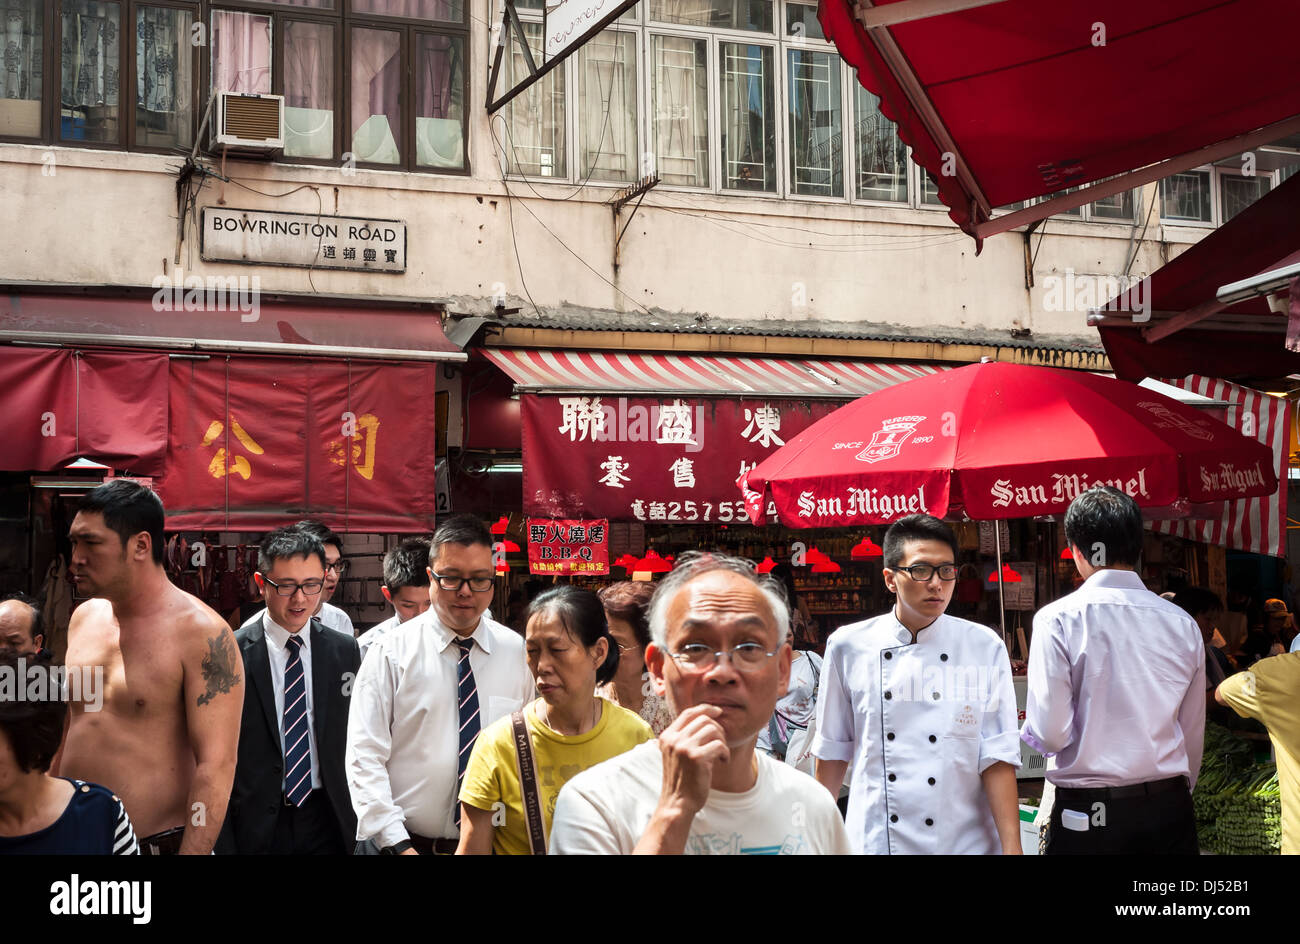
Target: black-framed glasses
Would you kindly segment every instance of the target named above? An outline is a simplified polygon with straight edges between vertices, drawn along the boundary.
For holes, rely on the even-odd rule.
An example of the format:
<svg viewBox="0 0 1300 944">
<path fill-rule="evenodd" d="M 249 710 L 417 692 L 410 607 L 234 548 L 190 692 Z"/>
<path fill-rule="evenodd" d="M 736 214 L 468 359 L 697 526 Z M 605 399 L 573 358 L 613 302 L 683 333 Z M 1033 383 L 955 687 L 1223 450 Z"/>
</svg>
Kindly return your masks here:
<svg viewBox="0 0 1300 944">
<path fill-rule="evenodd" d="M 778 650 L 768 651 L 756 643 L 743 643 L 729 650 L 716 651 L 704 644 L 692 643 L 684 646 L 676 652 L 669 652 L 670 656 L 683 670 L 691 672 L 705 672 L 712 668 L 723 655 L 728 655 L 734 667 L 740 672 L 753 672 L 759 670 Z"/>
<path fill-rule="evenodd" d="M 464 584 L 468 584 L 472 592 L 486 592 L 493 589 L 494 578 L 490 576 L 471 577 L 467 578 L 450 575 L 442 575 L 434 573 L 433 577 L 439 587 L 444 590 L 458 592 Z"/>
<path fill-rule="evenodd" d="M 937 570 L 940 580 L 951 581 L 956 579 L 958 571 L 956 564 L 944 564 L 937 566 L 922 563 L 904 567 L 890 568 L 895 572 L 904 572 L 913 580 L 919 582 L 929 581 Z"/>
<path fill-rule="evenodd" d="M 340 578 L 346 573 L 349 567 L 349 561 L 341 558 L 331 564 L 326 564 L 326 572 L 334 571 Z"/>
<path fill-rule="evenodd" d="M 278 595 L 284 597 L 292 597 L 299 589 L 307 596 L 319 595 L 323 589 L 323 581 L 314 580 L 299 584 L 290 582 L 278 583 L 263 575 L 263 581 L 273 587 Z"/>
</svg>

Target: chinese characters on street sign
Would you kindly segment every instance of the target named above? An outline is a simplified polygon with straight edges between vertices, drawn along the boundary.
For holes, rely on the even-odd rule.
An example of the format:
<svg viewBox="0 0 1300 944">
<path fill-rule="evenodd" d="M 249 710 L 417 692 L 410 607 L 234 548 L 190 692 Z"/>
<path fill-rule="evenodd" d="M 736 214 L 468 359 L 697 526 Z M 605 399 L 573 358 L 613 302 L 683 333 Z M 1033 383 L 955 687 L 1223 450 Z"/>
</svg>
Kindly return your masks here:
<svg viewBox="0 0 1300 944">
<path fill-rule="evenodd" d="M 607 519 L 547 519 L 529 518 L 528 551 L 530 573 L 546 575 L 607 575 L 609 571 L 609 524 Z"/>
</svg>

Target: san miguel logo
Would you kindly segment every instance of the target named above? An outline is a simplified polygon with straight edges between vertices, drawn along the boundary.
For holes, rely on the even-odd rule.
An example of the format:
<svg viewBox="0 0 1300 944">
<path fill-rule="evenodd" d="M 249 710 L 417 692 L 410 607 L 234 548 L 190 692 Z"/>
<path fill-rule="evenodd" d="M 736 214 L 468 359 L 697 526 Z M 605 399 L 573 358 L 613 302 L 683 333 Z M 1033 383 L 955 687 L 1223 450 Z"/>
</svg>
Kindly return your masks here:
<svg viewBox="0 0 1300 944">
<path fill-rule="evenodd" d="M 1134 476 L 1127 479 L 1091 479 L 1085 474 L 1052 474 L 1050 486 L 1042 484 L 1023 485 L 1014 483 L 1011 479 L 998 479 L 989 487 L 993 507 L 1061 505 L 1069 503 L 1090 488 L 1101 485 L 1111 486 L 1135 498 L 1150 498 L 1146 480 L 1146 468 L 1142 467 Z"/>
<path fill-rule="evenodd" d="M 1152 424 L 1155 428 L 1176 428 L 1189 437 L 1205 441 L 1211 441 L 1215 438 L 1213 432 L 1203 428 L 1191 419 L 1180 415 L 1169 409 L 1166 405 L 1150 401 L 1143 401 L 1136 404 L 1140 408 L 1147 411 L 1157 418 Z"/>
<path fill-rule="evenodd" d="M 873 463 L 897 456 L 906 440 L 926 418 L 925 416 L 901 416 L 885 420 L 881 428 L 874 433 L 870 442 L 855 458 L 868 463 Z"/>
</svg>

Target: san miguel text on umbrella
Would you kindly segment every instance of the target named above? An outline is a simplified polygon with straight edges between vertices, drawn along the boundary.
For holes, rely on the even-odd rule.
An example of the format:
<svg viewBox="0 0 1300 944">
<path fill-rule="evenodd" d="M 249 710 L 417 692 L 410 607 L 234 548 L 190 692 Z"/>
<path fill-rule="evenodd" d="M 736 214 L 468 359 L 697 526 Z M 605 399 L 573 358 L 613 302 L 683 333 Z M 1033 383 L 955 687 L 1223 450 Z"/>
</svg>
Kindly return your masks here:
<svg viewBox="0 0 1300 944">
<path fill-rule="evenodd" d="M 1253 487 L 1264 485 L 1266 480 L 1263 472 L 1258 463 L 1252 468 L 1243 471 L 1237 469 L 1232 463 L 1221 463 L 1219 472 L 1212 472 L 1203 467 L 1200 470 L 1201 486 L 1207 490 L 1231 489 L 1243 493 Z"/>
<path fill-rule="evenodd" d="M 1067 503 L 1092 487 L 1102 485 L 1111 486 L 1133 497 L 1150 497 L 1145 480 L 1145 467 L 1132 478 L 1108 480 L 1090 480 L 1086 474 L 1053 474 L 1051 495 L 1043 485 L 1013 486 L 1010 479 L 997 479 L 990 488 L 993 507 L 1024 506 L 1034 506 L 1052 503 Z"/>
<path fill-rule="evenodd" d="M 859 489 L 850 487 L 846 489 L 847 503 L 840 497 L 818 498 L 813 491 L 801 491 L 798 500 L 799 516 L 803 518 L 822 517 L 833 515 L 869 516 L 882 521 L 888 521 L 906 514 L 927 512 L 924 496 L 924 486 L 920 486 L 914 494 L 906 495 L 897 494 L 887 495 L 871 488 Z"/>
</svg>

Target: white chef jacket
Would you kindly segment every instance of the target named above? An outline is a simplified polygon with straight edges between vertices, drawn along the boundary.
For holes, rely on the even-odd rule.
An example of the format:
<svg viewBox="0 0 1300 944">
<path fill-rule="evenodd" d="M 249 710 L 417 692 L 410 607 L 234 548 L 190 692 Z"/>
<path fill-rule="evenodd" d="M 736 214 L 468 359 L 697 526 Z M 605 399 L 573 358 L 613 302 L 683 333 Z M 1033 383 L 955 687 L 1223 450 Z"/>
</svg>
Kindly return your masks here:
<svg viewBox="0 0 1300 944">
<path fill-rule="evenodd" d="M 830 636 L 825 655 L 813 751 L 818 758 L 851 762 L 852 774 L 846 825 L 855 854 L 998 854 L 1002 848 L 980 776 L 995 761 L 1020 766 L 1016 703 L 1007 651 L 1000 638 L 985 626 L 944 614 L 918 633 L 916 643 L 892 612 L 842 628 Z"/>
</svg>

